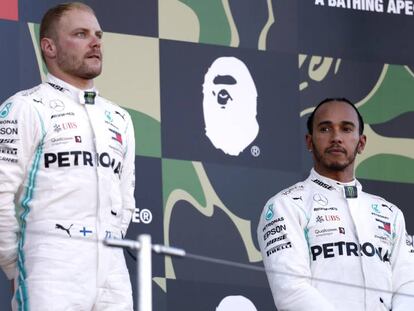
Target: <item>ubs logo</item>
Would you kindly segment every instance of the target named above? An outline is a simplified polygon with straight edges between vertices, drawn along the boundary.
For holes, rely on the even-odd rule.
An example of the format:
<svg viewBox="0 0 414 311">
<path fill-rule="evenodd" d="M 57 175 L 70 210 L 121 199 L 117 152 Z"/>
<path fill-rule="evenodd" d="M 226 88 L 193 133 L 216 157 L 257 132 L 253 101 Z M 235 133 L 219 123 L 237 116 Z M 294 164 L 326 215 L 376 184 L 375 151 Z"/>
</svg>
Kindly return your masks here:
<svg viewBox="0 0 414 311">
<path fill-rule="evenodd" d="M 77 124 L 74 122 L 65 122 L 67 123 L 55 124 L 54 125 L 54 131 L 58 133 L 63 130 L 70 130 L 77 129 Z"/>
<path fill-rule="evenodd" d="M 316 217 L 316 221 L 320 223 L 324 222 L 325 221 L 339 221 L 341 220 L 339 215 L 324 215 L 322 216 L 320 215 Z"/>
<path fill-rule="evenodd" d="M 226 154 L 237 156 L 248 146 L 254 141 L 258 134 L 259 130 L 259 126 L 256 118 L 257 112 L 257 92 L 255 84 L 251 75 L 246 65 L 240 60 L 234 57 L 220 57 L 215 60 L 210 67 L 204 77 L 203 92 L 203 108 L 206 134 L 215 148 L 220 149 Z"/>
</svg>

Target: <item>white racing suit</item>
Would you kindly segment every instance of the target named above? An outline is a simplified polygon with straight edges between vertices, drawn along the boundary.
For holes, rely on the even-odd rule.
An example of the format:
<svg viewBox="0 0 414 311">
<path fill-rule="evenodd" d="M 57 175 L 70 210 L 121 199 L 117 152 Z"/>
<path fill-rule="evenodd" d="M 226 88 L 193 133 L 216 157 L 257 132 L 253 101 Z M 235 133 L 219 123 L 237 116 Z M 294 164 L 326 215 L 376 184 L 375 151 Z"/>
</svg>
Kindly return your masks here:
<svg viewBox="0 0 414 311">
<path fill-rule="evenodd" d="M 358 181 L 347 184 L 341 184 L 333 180 L 321 176 L 312 170 L 308 179 L 280 192 L 268 201 L 261 215 L 257 233 L 264 264 L 275 303 L 279 311 L 331 311 L 335 310 L 352 311 L 371 311 L 384 310 L 403 311 L 414 310 L 414 253 L 406 234 L 404 218 L 400 210 L 382 198 L 365 193 Z"/>
<path fill-rule="evenodd" d="M 15 292 L 12 304 L 14 310 L 132 310 L 132 291 L 122 249 L 105 247 L 101 242 L 105 238 L 122 238 L 125 234 L 135 207 L 134 194 L 135 176 L 134 172 L 135 146 L 133 125 L 129 115 L 125 110 L 99 96 L 85 100 L 84 92 L 48 74 L 48 81 L 32 89 L 20 92 L 5 101 L 0 107 L 0 264 L 9 279 L 15 279 Z"/>
</svg>

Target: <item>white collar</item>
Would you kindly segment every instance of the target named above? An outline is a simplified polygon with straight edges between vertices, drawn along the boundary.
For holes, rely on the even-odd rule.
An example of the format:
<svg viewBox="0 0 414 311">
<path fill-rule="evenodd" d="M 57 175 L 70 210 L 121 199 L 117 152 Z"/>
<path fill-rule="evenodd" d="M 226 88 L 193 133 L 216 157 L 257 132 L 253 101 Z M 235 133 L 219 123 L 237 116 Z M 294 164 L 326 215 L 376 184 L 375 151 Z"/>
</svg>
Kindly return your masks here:
<svg viewBox="0 0 414 311">
<path fill-rule="evenodd" d="M 95 92 L 97 96 L 99 94 L 98 90 L 94 87 L 90 89 L 84 90 L 82 90 L 56 77 L 50 73 L 48 73 L 47 76 L 46 82 L 52 87 L 57 90 L 60 91 L 68 96 L 77 102 L 84 104 L 85 104 L 85 92 Z"/>
</svg>

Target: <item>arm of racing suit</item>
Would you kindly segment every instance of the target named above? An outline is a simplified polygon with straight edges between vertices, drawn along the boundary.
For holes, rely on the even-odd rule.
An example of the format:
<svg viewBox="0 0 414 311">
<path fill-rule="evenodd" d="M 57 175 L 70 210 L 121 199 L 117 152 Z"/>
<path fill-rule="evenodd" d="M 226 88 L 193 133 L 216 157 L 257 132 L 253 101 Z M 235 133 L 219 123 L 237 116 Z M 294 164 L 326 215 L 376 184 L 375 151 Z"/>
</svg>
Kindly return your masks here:
<svg viewBox="0 0 414 311">
<path fill-rule="evenodd" d="M 394 294 L 392 300 L 392 310 L 395 311 L 412 310 L 414 303 L 414 250 L 410 242 L 407 238 L 404 216 L 400 210 L 398 210 L 394 226 L 396 233 L 394 244 L 390 259 L 392 267 L 393 290 Z M 398 293 L 402 293 L 404 295 L 399 295 Z"/>
<path fill-rule="evenodd" d="M 122 173 L 121 178 L 121 187 L 123 207 L 122 212 L 122 233 L 125 238 L 126 232 L 131 220 L 133 211 L 134 211 L 135 207 L 134 188 L 135 190 L 135 141 L 133 124 L 130 115 L 126 112 L 127 120 L 128 124 L 126 130 L 126 152 L 124 158 Z"/>
<path fill-rule="evenodd" d="M 20 226 L 16 212 L 20 202 L 17 202 L 17 195 L 18 191 L 25 191 L 22 184 L 26 174 L 35 149 L 40 141 L 41 134 L 40 117 L 35 108 L 29 103 L 17 98 L 12 97 L 0 106 L 0 128 L 16 129 L 17 133 L 12 133 L 0 135 L 0 265 L 9 280 L 15 277 L 17 255 L 18 237 Z"/>
<path fill-rule="evenodd" d="M 278 195 L 267 202 L 260 219 L 258 230 L 258 240 L 262 255 L 268 279 L 275 303 L 279 311 L 330 311 L 335 310 L 331 303 L 311 284 L 311 279 L 309 249 L 306 237 L 305 229 L 308 221 L 305 212 L 288 197 L 282 195 Z M 281 233 L 269 235 L 271 229 L 275 229 Z M 270 217 L 273 212 L 269 212 L 272 206 L 274 216 Z"/>
</svg>

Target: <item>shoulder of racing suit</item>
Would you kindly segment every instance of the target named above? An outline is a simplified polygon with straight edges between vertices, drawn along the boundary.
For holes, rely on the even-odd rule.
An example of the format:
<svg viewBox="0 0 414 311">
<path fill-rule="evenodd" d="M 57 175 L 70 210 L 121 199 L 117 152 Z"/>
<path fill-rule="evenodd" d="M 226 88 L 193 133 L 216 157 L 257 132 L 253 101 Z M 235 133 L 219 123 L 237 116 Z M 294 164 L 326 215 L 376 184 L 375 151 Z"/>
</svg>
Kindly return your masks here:
<svg viewBox="0 0 414 311">
<path fill-rule="evenodd" d="M 39 112 L 45 112 L 51 108 L 47 106 L 46 98 L 51 90 L 48 90 L 48 86 L 44 83 L 32 88 L 25 90 L 20 91 L 8 98 L 5 102 L 6 104 L 9 103 L 11 107 L 14 106 L 24 105 L 21 109 L 28 110 L 33 108 Z M 52 98 L 47 98 L 48 101 Z"/>
</svg>

